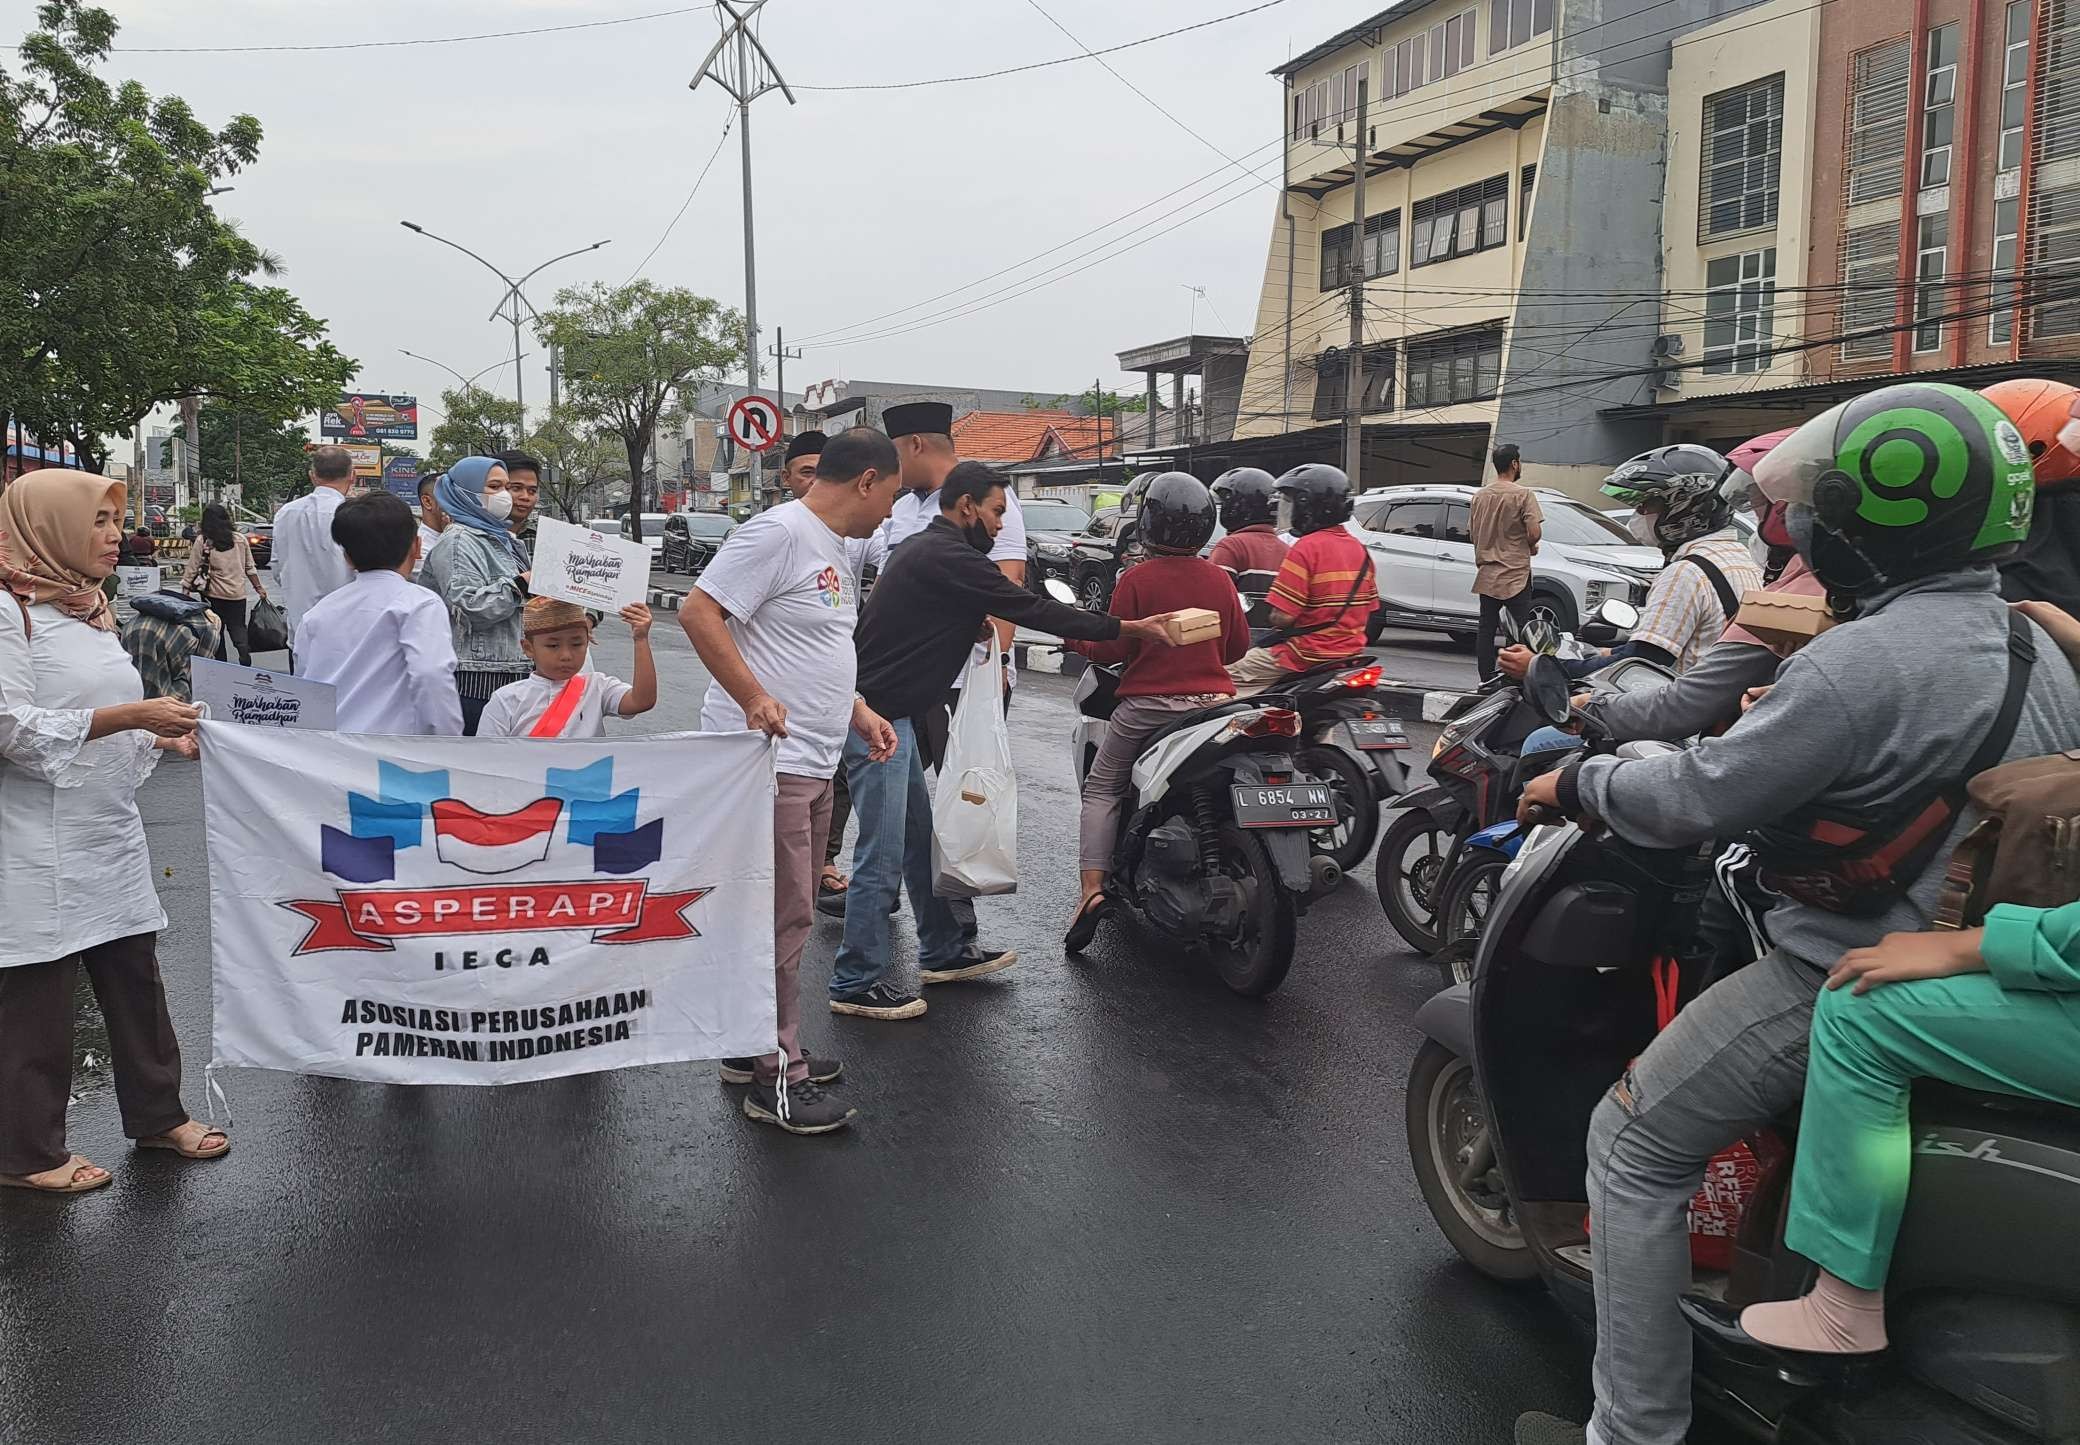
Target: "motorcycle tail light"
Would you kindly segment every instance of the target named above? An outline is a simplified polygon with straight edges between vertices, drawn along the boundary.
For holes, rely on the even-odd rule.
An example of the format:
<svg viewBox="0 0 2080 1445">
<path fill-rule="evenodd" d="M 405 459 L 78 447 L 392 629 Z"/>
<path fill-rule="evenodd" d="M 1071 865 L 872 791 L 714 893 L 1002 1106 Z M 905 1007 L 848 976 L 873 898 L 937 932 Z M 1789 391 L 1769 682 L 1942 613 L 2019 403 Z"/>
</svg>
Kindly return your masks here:
<svg viewBox="0 0 2080 1445">
<path fill-rule="evenodd" d="M 1289 775 L 1281 773 L 1266 773 L 1265 778 L 1267 785 L 1276 786 L 1282 786 L 1290 781 Z"/>
<path fill-rule="evenodd" d="M 1282 736 L 1297 737 L 1301 730 L 1299 714 L 1291 709 L 1271 708 L 1265 710 L 1249 721 L 1241 724 L 1236 730 L 1242 735 L 1249 737 Z"/>
<path fill-rule="evenodd" d="M 1381 666 L 1374 664 L 1344 676 L 1340 680 L 1343 687 L 1353 690 L 1366 690 L 1378 685 L 1383 675 Z"/>
</svg>

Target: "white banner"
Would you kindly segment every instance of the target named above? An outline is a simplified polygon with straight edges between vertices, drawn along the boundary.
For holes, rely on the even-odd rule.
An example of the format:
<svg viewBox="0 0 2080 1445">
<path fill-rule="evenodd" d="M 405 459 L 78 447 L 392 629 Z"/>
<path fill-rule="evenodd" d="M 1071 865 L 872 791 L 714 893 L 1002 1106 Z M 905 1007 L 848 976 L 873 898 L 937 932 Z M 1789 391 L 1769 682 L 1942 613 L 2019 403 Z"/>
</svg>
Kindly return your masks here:
<svg viewBox="0 0 2080 1445">
<path fill-rule="evenodd" d="M 528 590 L 531 594 L 559 599 L 604 612 L 617 612 L 623 607 L 646 600 L 652 555 L 648 546 L 546 517 L 539 519 Z"/>
<path fill-rule="evenodd" d="M 773 937 L 772 750 L 767 738 L 749 733 L 587 740 L 412 738 L 315 733 L 204 722 L 201 741 L 214 942 L 214 1062 L 394 1083 L 498 1084 L 639 1065 L 770 1053 L 777 1045 Z"/>
<path fill-rule="evenodd" d="M 279 672 L 197 657 L 191 660 L 191 698 L 195 703 L 207 705 L 213 720 L 259 726 L 332 730 L 336 721 L 336 690 L 334 685 Z"/>
<path fill-rule="evenodd" d="M 118 601 L 129 601 L 140 595 L 160 591 L 162 584 L 162 568 L 156 565 L 146 566 L 120 566 L 115 569 Z"/>
</svg>

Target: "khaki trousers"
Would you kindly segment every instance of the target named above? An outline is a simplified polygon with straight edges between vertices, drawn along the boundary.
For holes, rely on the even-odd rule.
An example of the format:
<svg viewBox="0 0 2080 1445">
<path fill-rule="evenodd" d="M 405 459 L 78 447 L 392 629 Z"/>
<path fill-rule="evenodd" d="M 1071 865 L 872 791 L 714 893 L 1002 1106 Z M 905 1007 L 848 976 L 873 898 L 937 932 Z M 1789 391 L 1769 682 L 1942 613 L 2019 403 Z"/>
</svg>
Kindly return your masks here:
<svg viewBox="0 0 2080 1445">
<path fill-rule="evenodd" d="M 832 780 L 779 773 L 774 805 L 774 944 L 779 1042 L 787 1057 L 789 1083 L 800 1083 L 808 1074 L 799 1041 L 800 1010 L 799 967 L 815 917 L 816 892 L 830 826 L 833 795 Z M 755 1062 L 754 1077 L 761 1084 L 774 1084 L 779 1074 L 779 1054 L 769 1054 Z"/>
</svg>

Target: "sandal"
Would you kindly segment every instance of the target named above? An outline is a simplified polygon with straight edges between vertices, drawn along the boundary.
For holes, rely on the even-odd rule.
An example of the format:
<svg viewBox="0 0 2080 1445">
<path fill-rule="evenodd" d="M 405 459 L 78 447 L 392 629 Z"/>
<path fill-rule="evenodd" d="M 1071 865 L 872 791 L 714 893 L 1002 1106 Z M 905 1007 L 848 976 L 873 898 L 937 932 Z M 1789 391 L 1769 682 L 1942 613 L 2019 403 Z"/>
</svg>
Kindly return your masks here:
<svg viewBox="0 0 2080 1445">
<path fill-rule="evenodd" d="M 113 1175 L 88 1161 L 82 1156 L 74 1154 L 68 1160 L 70 1172 L 64 1181 L 55 1183 L 37 1182 L 32 1175 L 0 1175 L 0 1187 L 23 1189 L 32 1191 L 59 1194 L 84 1193 L 113 1183 Z M 82 1170 L 97 1170 L 100 1177 L 83 1180 L 78 1177 Z"/>
<path fill-rule="evenodd" d="M 1064 948 L 1067 953 L 1081 953 L 1091 944 L 1101 922 L 1112 910 L 1115 902 L 1103 891 L 1091 895 L 1080 908 L 1064 937 Z"/>
<path fill-rule="evenodd" d="M 168 1150 L 190 1160 L 208 1160 L 220 1157 L 229 1151 L 231 1144 L 228 1134 L 222 1129 L 206 1126 L 194 1145 L 181 1145 L 176 1136 L 185 1123 L 174 1131 L 138 1139 L 134 1142 L 138 1149 Z"/>
<path fill-rule="evenodd" d="M 819 896 L 841 896 L 849 890 L 849 879 L 834 867 L 828 866 L 823 869 L 819 881 Z"/>
</svg>

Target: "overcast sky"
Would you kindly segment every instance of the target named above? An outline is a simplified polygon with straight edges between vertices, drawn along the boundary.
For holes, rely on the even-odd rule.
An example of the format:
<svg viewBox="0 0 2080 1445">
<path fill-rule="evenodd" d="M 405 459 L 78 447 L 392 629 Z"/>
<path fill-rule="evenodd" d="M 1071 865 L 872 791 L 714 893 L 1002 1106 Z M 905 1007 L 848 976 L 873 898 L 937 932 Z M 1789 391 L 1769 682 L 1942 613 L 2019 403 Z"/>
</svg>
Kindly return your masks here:
<svg viewBox="0 0 2080 1445">
<path fill-rule="evenodd" d="M 978 83 L 850 94 L 809 88 L 965 74 L 1073 54 L 1078 47 L 1024 0 L 770 0 L 761 33 L 799 100 L 769 94 L 752 107 L 762 342 L 780 325 L 805 354 L 787 364 L 788 385 L 839 377 L 1066 392 L 1117 375 L 1114 352 L 1185 332 L 1200 284 L 1199 330 L 1249 332 L 1277 198 L 1281 91 L 1267 70 L 1372 10 L 1349 0 L 1286 0 L 1256 14 L 1105 57 L 1123 76 L 1204 139 L 1195 139 L 1093 60 Z M 502 286 L 469 259 L 399 227 L 408 218 L 471 247 L 511 274 L 604 236 L 610 247 L 547 270 L 528 290 L 545 307 L 558 284 L 625 280 L 662 235 L 717 145 L 733 105 L 718 89 L 686 85 L 718 30 L 707 7 L 690 14 L 554 35 L 326 53 L 114 54 L 110 72 L 183 97 L 207 122 L 250 111 L 266 131 L 260 161 L 217 203 L 287 264 L 286 282 L 360 363 L 359 386 L 435 397 L 448 377 L 397 352 L 406 346 L 469 374 L 511 355 L 510 331 L 486 319 Z M 373 0 L 104 0 L 123 22 L 118 47 L 329 43 L 427 38 L 616 18 L 668 9 L 672 0 L 500 0 L 500 4 Z M 646 274 L 741 306 L 744 294 L 738 139 L 734 133 Z M 1054 17 L 1094 50 L 1246 8 L 1251 0 L 1040 0 Z M 531 410 L 546 401 L 545 360 L 531 356 L 525 381 Z M 0 0 L 13 39 L 31 28 L 33 4 Z M 989 293 L 1066 270 L 1075 273 L 1015 300 Z M 1246 180 L 1211 147 L 1251 164 L 1274 185 Z M 1016 265 L 994 280 L 919 307 L 934 296 Z M 510 366 L 481 383 L 511 394 Z M 938 313 L 998 301 L 965 317 Z"/>
</svg>

